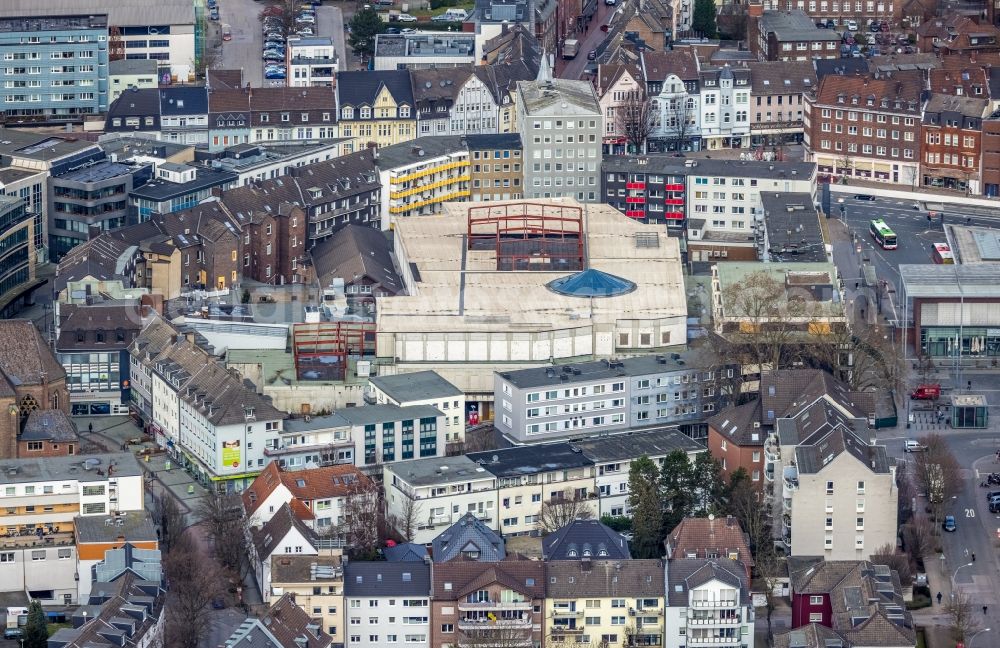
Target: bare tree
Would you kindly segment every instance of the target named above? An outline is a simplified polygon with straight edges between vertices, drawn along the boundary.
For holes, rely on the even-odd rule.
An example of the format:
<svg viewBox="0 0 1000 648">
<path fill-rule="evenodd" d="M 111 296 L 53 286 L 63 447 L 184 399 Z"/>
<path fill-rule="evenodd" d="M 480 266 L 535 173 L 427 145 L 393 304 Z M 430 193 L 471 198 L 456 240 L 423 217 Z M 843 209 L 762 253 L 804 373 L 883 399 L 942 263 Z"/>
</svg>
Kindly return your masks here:
<svg viewBox="0 0 1000 648">
<path fill-rule="evenodd" d="M 941 519 L 943 503 L 957 493 L 961 486 L 960 466 L 943 437 L 935 432 L 920 439 L 926 450 L 915 454 L 913 475 L 919 491 L 927 495 L 930 511 L 933 515 L 935 523 Z"/>
<path fill-rule="evenodd" d="M 661 129 L 666 135 L 669 150 L 683 151 L 695 124 L 695 111 L 688 96 L 685 95 L 664 100 L 665 105 Z"/>
<path fill-rule="evenodd" d="M 782 577 L 787 573 L 784 561 L 778 557 L 772 545 L 765 551 L 761 552 L 755 556 L 755 581 L 761 583 L 764 593 L 766 610 L 767 632 L 769 638 L 773 636 L 772 625 L 772 618 L 779 596 L 776 592 Z"/>
<path fill-rule="evenodd" d="M 913 581 L 913 572 L 910 557 L 903 553 L 898 551 L 893 543 L 888 543 L 875 549 L 872 553 L 870 560 L 874 564 L 887 566 L 898 573 L 901 582 L 904 587 L 910 586 Z"/>
<path fill-rule="evenodd" d="M 934 546 L 934 529 L 926 518 L 920 517 L 913 520 L 902 527 L 903 543 L 912 560 L 919 565 L 925 557 L 932 553 Z"/>
<path fill-rule="evenodd" d="M 578 498 L 557 498 L 542 503 L 537 523 L 539 529 L 545 534 L 553 532 L 577 520 L 593 519 L 594 515 L 593 509 L 585 500 Z"/>
<path fill-rule="evenodd" d="M 873 390 L 899 390 L 905 373 L 904 360 L 898 347 L 891 342 L 886 329 L 878 325 L 870 325 L 858 321 L 852 328 L 844 327 L 832 328 L 821 336 L 813 335 L 817 343 L 805 345 L 804 350 L 811 363 L 829 371 L 856 391 Z"/>
<path fill-rule="evenodd" d="M 422 512 L 422 507 L 419 502 L 410 497 L 404 497 L 401 513 L 392 520 L 392 525 L 398 533 L 402 535 L 403 539 L 408 542 L 412 540 Z"/>
<path fill-rule="evenodd" d="M 372 559 L 376 557 L 381 540 L 386 536 L 387 527 L 381 488 L 369 479 L 353 481 L 349 494 L 344 498 L 343 523 L 337 526 L 335 530 L 346 542 L 350 556 L 355 559 Z"/>
<path fill-rule="evenodd" d="M 221 493 L 216 491 L 207 493 L 201 498 L 196 514 L 212 545 L 213 556 L 220 566 L 227 570 L 237 579 L 241 581 L 247 576 L 252 568 L 249 557 L 249 544 L 250 540 L 249 523 L 243 511 L 241 496 L 234 493 Z"/>
<path fill-rule="evenodd" d="M 971 635 L 980 629 L 970 597 L 960 590 L 955 590 L 944 608 L 949 618 L 951 630 L 956 642 L 963 642 Z"/>
<path fill-rule="evenodd" d="M 215 561 L 205 559 L 199 552 L 189 534 L 183 534 L 168 553 L 164 561 L 164 569 L 169 587 L 166 597 L 165 614 L 164 644 L 166 648 L 197 648 L 209 630 L 212 611 L 211 602 L 221 595 L 225 578 Z"/>
<path fill-rule="evenodd" d="M 615 113 L 616 131 L 624 137 L 631 146 L 634 153 L 640 153 L 644 152 L 647 139 L 654 128 L 656 116 L 651 107 L 650 103 L 646 98 L 643 91 L 639 89 L 625 93 L 624 100 L 615 106 Z"/>
<path fill-rule="evenodd" d="M 530 628 L 519 628 L 507 626 L 495 626 L 487 625 L 483 629 L 463 630 L 458 637 L 457 648 L 529 648 L 533 645 L 531 632 Z"/>
<path fill-rule="evenodd" d="M 156 524 L 160 530 L 160 544 L 162 549 L 169 550 L 174 543 L 179 540 L 187 526 L 184 515 L 173 496 L 162 490 L 159 495 L 153 494 L 152 501 L 153 505 L 151 513 Z"/>
</svg>

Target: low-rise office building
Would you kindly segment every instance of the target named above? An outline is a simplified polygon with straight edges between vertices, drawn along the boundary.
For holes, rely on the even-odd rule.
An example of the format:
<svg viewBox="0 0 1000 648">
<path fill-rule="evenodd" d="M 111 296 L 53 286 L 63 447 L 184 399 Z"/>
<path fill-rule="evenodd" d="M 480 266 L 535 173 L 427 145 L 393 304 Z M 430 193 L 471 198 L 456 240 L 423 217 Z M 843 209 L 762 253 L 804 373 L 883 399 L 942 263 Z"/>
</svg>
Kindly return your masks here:
<svg viewBox="0 0 1000 648">
<path fill-rule="evenodd" d="M 523 162 L 521 136 L 517 133 L 505 133 L 503 134 L 479 134 L 466 136 L 471 158 L 471 201 L 481 201 L 517 199 L 523 197 Z"/>
<path fill-rule="evenodd" d="M 470 198 L 470 153 L 464 137 L 457 136 L 420 137 L 412 141 L 379 149 L 377 161 L 381 190 L 381 229 L 389 229 L 391 224 L 407 217 L 440 213 L 445 202 L 464 202 Z"/>
<path fill-rule="evenodd" d="M 434 67 L 452 67 L 470 65 L 477 62 L 476 49 L 477 38 L 475 34 L 443 32 L 426 32 L 405 34 L 379 34 L 375 36 L 374 57 L 374 71 L 387 70 L 420 69 Z"/>
<path fill-rule="evenodd" d="M 467 417 L 464 393 L 434 371 L 427 371 L 373 377 L 369 378 L 369 388 L 366 394 L 366 401 L 372 404 L 388 404 L 402 407 L 427 406 L 436 408 L 445 415 L 445 443 L 458 443 L 464 441 L 464 430 Z"/>
<path fill-rule="evenodd" d="M 35 272 L 37 256 L 34 247 L 34 217 L 28 210 L 25 200 L 16 196 L 0 194 L 0 318 L 11 318 L 30 301 L 32 291 L 39 285 Z"/>
<path fill-rule="evenodd" d="M 226 190 L 236 185 L 237 175 L 230 170 L 199 167 L 188 164 L 164 162 L 157 165 L 153 177 L 148 181 L 130 190 L 128 200 L 130 213 L 134 220 L 143 221 L 148 220 L 154 214 L 165 215 L 192 208 L 208 199 L 219 190 Z"/>
<path fill-rule="evenodd" d="M 805 61 L 817 58 L 824 59 L 836 59 L 840 57 L 841 40 L 839 34 L 831 30 L 819 28 L 802 9 L 794 9 L 786 11 L 764 10 L 763 4 L 753 3 L 749 5 L 750 47 L 760 61 Z"/>
</svg>

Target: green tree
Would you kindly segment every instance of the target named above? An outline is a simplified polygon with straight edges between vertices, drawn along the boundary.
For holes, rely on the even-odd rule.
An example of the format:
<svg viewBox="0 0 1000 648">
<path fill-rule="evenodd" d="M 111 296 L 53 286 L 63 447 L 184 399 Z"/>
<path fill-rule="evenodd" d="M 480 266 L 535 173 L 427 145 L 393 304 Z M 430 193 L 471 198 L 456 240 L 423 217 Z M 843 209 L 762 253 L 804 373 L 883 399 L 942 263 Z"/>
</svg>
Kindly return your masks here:
<svg viewBox="0 0 1000 648">
<path fill-rule="evenodd" d="M 658 484 L 660 479 L 659 471 L 655 463 L 646 455 L 642 455 L 631 463 L 629 475 L 629 491 L 628 504 L 631 512 L 633 529 L 632 552 L 635 558 L 660 558 L 660 545 L 662 538 L 662 514 Z"/>
<path fill-rule="evenodd" d="M 374 52 L 375 40 L 376 35 L 384 32 L 388 25 L 380 17 L 374 9 L 368 8 L 359 11 L 353 16 L 349 24 L 350 32 L 348 43 L 355 53 L 362 56 L 372 56 Z"/>
<path fill-rule="evenodd" d="M 25 625 L 22 644 L 23 648 L 46 648 L 48 639 L 46 615 L 39 600 L 32 600 L 29 607 L 28 612 L 27 624 Z"/>
<path fill-rule="evenodd" d="M 675 450 L 666 456 L 660 471 L 660 488 L 663 506 L 663 528 L 668 531 L 676 526 L 687 514 L 692 505 L 691 478 L 691 465 L 687 453 L 681 450 Z"/>
<path fill-rule="evenodd" d="M 717 27 L 716 22 L 717 10 L 716 5 L 714 0 L 695 0 L 694 13 L 692 19 L 692 30 L 696 33 L 705 38 L 715 38 L 717 35 Z"/>
</svg>

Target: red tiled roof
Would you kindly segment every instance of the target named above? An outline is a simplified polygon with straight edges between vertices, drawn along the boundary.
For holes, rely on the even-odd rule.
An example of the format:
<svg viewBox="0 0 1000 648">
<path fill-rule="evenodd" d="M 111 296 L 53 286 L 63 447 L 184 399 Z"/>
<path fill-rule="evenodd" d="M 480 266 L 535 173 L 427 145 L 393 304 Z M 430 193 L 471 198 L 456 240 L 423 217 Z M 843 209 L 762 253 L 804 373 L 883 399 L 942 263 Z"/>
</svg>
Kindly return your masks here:
<svg viewBox="0 0 1000 648">
<path fill-rule="evenodd" d="M 262 471 L 250 486 L 242 495 L 246 515 L 252 515 L 281 483 L 293 494 L 290 506 L 299 519 L 313 519 L 312 510 L 302 502 L 341 497 L 348 495 L 359 485 L 367 485 L 371 480 L 353 465 L 338 465 L 295 471 L 285 471 L 273 461 Z"/>
<path fill-rule="evenodd" d="M 728 558 L 730 552 L 737 552 L 739 561 L 748 566 L 755 564 L 750 550 L 748 536 L 743 531 L 738 521 L 730 515 L 725 518 L 684 518 L 668 535 L 666 542 L 670 552 L 669 557 L 673 559 L 686 559 L 689 553 L 695 553 L 697 558 L 708 558 L 706 552 L 714 552 L 717 557 Z"/>
</svg>

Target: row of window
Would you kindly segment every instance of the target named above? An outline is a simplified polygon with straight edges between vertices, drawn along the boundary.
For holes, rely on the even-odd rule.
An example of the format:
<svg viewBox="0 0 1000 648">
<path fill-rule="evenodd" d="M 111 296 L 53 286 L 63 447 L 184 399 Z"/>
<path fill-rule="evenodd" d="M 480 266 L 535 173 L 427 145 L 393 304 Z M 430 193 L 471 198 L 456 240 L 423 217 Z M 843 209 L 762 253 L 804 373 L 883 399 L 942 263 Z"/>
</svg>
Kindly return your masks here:
<svg viewBox="0 0 1000 648">
<path fill-rule="evenodd" d="M 896 129 L 889 131 L 886 129 L 874 129 L 870 127 L 863 127 L 861 132 L 864 137 L 876 137 L 884 139 L 888 136 L 895 140 L 900 140 L 900 131 Z M 904 141 L 915 141 L 915 134 L 911 131 L 906 131 L 902 133 Z M 857 136 L 859 132 L 857 126 L 847 126 L 847 135 Z M 844 127 L 840 123 L 832 125 L 832 131 L 840 134 L 844 133 Z M 821 132 L 831 132 L 831 125 L 828 121 L 821 124 Z M 957 135 L 956 137 L 956 146 L 957 144 Z"/>
<path fill-rule="evenodd" d="M 374 113 L 375 118 L 410 118 L 411 114 L 411 106 L 404 104 L 397 108 L 389 107 L 381 107 L 374 109 L 368 106 L 363 106 L 358 109 L 358 119 L 371 119 Z M 341 117 L 344 119 L 354 119 L 355 111 L 354 107 L 350 106 L 344 106 L 341 110 Z"/>
<path fill-rule="evenodd" d="M 16 562 L 16 552 L 0 552 L 0 563 L 12 563 Z M 45 561 L 47 558 L 47 550 L 33 550 L 30 557 L 32 561 Z M 72 558 L 72 549 L 68 548 L 62 548 L 57 550 L 57 560 L 67 560 Z"/>
<path fill-rule="evenodd" d="M 884 146 L 878 146 L 874 147 L 870 144 L 863 144 L 860 151 L 864 154 L 870 154 L 874 153 L 879 156 L 886 156 L 888 148 Z M 858 153 L 858 145 L 853 142 L 849 142 L 847 146 L 847 153 Z M 912 149 L 902 149 L 904 159 L 914 159 L 914 153 Z M 821 149 L 828 150 L 832 147 L 830 140 L 821 140 L 820 145 Z M 899 157 L 900 149 L 892 146 L 891 151 L 891 157 Z M 838 141 L 834 143 L 834 150 L 839 151 L 844 150 L 842 142 Z"/>
</svg>

